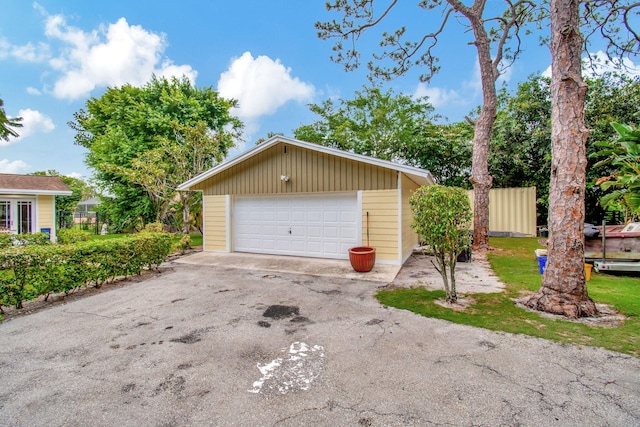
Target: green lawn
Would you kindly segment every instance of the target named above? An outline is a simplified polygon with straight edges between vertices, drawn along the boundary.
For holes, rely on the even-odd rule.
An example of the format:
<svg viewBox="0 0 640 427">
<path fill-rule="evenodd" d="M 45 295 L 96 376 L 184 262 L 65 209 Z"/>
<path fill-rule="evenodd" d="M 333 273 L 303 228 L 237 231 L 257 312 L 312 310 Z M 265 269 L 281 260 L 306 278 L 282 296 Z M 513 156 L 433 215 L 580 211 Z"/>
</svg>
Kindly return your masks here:
<svg viewBox="0 0 640 427">
<path fill-rule="evenodd" d="M 433 301 L 444 297 L 444 291 L 428 291 L 423 288 L 388 290 L 380 291 L 376 296 L 382 304 L 412 311 L 427 317 L 439 318 L 462 324 L 475 326 L 493 330 L 530 335 L 561 342 L 602 347 L 640 357 L 640 278 L 592 273 L 592 279 L 587 285 L 590 296 L 598 303 L 606 303 L 623 313 L 627 318 L 622 326 L 615 328 L 593 327 L 580 323 L 546 318 L 515 306 L 513 299 L 540 288 L 541 278 L 533 251 L 540 247 L 536 238 L 492 238 L 489 243 L 495 248 L 488 257 L 492 267 L 498 276 L 506 285 L 505 293 L 485 294 L 473 294 L 475 302 L 464 311 L 456 311 L 439 306 Z"/>
</svg>

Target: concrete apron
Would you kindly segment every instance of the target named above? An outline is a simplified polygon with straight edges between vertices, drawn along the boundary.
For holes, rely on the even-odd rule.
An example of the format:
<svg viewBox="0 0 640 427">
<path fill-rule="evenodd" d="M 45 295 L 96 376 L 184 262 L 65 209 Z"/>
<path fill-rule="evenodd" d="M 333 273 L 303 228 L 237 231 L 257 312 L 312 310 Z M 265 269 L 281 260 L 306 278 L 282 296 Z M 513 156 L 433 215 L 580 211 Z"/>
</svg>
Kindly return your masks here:
<svg viewBox="0 0 640 427">
<path fill-rule="evenodd" d="M 287 256 L 239 253 L 197 252 L 173 261 L 178 263 L 200 265 L 211 265 L 232 268 L 288 273 L 305 274 L 326 277 L 336 277 L 377 282 L 391 283 L 400 270 L 401 266 L 376 263 L 371 271 L 366 273 L 359 273 L 353 270 L 348 260 L 341 260 Z"/>
</svg>

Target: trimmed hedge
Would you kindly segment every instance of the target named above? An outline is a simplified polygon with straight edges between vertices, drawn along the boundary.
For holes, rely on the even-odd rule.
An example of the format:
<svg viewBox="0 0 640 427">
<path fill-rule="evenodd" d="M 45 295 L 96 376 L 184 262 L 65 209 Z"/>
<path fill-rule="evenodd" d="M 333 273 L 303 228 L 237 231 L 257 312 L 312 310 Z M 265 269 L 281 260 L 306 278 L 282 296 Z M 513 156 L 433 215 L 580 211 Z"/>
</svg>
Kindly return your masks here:
<svg viewBox="0 0 640 427">
<path fill-rule="evenodd" d="M 167 258 L 172 248 L 171 235 L 162 233 L 141 233 L 128 238 L 99 241 L 79 242 L 73 245 L 57 245 L 13 247 L 0 252 L 0 306 L 14 306 L 21 309 L 23 302 L 45 295 L 64 292 L 68 293 L 74 289 L 89 285 L 99 286 L 118 277 L 125 277 L 135 274 L 140 274 L 143 269 L 155 269 Z"/>
<path fill-rule="evenodd" d="M 57 237 L 57 243 L 62 244 L 71 244 L 89 240 L 89 232 L 73 228 L 69 229 L 63 228 L 58 230 Z"/>
<path fill-rule="evenodd" d="M 0 234 L 0 249 L 5 249 L 14 246 L 39 245 L 47 245 L 51 244 L 48 234 L 40 232 L 35 233 L 21 234 L 20 235 L 12 234 Z"/>
</svg>

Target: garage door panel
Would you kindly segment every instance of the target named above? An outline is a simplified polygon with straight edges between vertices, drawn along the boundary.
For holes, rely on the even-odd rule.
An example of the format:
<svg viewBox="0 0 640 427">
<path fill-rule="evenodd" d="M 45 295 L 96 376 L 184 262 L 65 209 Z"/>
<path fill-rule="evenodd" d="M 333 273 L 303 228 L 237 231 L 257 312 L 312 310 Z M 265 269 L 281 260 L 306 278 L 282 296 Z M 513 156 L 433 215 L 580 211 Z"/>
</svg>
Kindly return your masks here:
<svg viewBox="0 0 640 427">
<path fill-rule="evenodd" d="M 322 220 L 322 212 L 323 211 L 314 209 L 315 210 L 311 210 L 307 211 L 307 221 L 310 222 L 316 222 L 320 223 Z"/>
<path fill-rule="evenodd" d="M 234 251 L 347 259 L 349 248 L 357 245 L 358 227 L 357 199 L 355 194 L 323 194 L 321 195 L 297 195 L 250 197 L 239 196 L 235 198 L 233 216 L 233 236 Z"/>
<path fill-rule="evenodd" d="M 319 241 L 311 241 L 307 243 L 306 251 L 312 254 L 322 254 L 322 243 Z"/>
<path fill-rule="evenodd" d="M 306 216 L 305 217 L 305 212 L 301 210 L 293 210 L 292 209 L 290 218 L 292 222 L 305 222 Z"/>
<path fill-rule="evenodd" d="M 271 224 L 267 225 L 264 225 L 262 229 L 262 234 L 265 236 L 276 236 L 276 227 L 273 225 L 269 225 Z"/>
<path fill-rule="evenodd" d="M 337 254 L 339 251 L 340 245 L 336 242 L 324 242 L 323 247 L 323 251 L 326 253 L 332 253 Z"/>
<path fill-rule="evenodd" d="M 306 237 L 310 239 L 318 239 L 318 240 L 322 238 L 322 227 L 315 225 L 311 225 L 306 227 Z"/>
<path fill-rule="evenodd" d="M 280 222 L 283 221 L 288 221 L 289 219 L 290 214 L 289 211 L 281 210 L 277 210 L 275 214 L 276 216 L 276 221 Z M 271 208 L 274 209 L 278 209 L 277 207 L 275 208 Z M 265 209 L 268 209 L 266 206 Z"/>
</svg>

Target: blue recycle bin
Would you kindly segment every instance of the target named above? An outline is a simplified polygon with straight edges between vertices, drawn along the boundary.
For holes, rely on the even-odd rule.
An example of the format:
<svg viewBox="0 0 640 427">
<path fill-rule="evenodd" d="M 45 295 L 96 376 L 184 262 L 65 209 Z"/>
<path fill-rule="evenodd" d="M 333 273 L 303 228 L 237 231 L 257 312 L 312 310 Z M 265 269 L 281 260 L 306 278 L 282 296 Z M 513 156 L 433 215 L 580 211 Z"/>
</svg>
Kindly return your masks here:
<svg viewBox="0 0 640 427">
<path fill-rule="evenodd" d="M 547 256 L 539 256 L 537 257 L 539 268 L 540 274 L 543 274 L 545 269 L 547 260 Z"/>
</svg>

